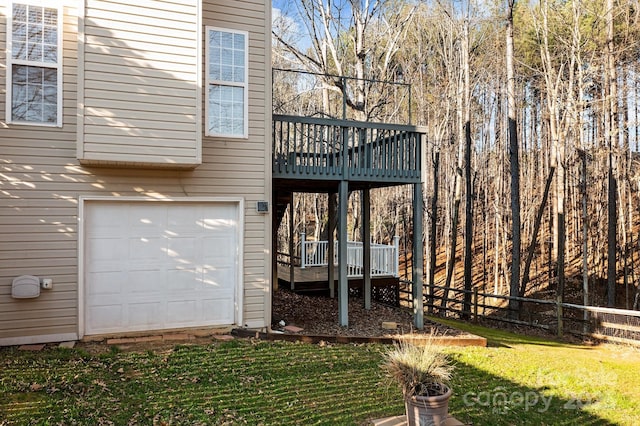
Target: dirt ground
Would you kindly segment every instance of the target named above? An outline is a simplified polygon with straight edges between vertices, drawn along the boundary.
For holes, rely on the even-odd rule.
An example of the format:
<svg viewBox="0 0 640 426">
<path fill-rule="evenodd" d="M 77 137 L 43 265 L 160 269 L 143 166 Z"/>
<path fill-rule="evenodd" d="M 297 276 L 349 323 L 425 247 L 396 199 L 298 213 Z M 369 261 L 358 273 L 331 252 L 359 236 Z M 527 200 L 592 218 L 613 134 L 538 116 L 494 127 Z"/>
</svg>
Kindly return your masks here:
<svg viewBox="0 0 640 426">
<path fill-rule="evenodd" d="M 370 310 L 364 309 L 364 303 L 362 298 L 350 297 L 348 308 L 348 327 L 339 326 L 338 307 L 338 299 L 324 296 L 301 295 L 285 289 L 281 289 L 274 292 L 273 296 L 272 319 L 272 329 L 286 332 L 283 326 L 296 326 L 302 328 L 297 334 L 369 337 L 379 337 L 392 336 L 400 334 L 430 334 L 434 332 L 438 335 L 455 336 L 463 332 L 426 320 L 424 330 L 417 330 L 413 325 L 413 315 L 410 310 L 392 307 L 373 302 Z M 382 322 L 395 322 L 397 326 L 396 330 L 382 329 Z"/>
</svg>

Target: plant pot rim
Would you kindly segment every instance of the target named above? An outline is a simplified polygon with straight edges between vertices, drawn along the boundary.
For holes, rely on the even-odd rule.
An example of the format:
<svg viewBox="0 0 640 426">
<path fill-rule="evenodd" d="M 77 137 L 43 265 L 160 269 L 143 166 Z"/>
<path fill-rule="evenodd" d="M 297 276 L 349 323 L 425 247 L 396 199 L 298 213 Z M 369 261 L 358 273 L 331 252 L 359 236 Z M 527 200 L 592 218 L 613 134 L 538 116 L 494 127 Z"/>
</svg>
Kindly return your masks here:
<svg viewBox="0 0 640 426">
<path fill-rule="evenodd" d="M 454 391 L 448 385 L 440 383 L 442 384 L 438 384 L 446 391 L 444 393 L 435 395 L 409 395 L 404 399 L 413 400 L 440 400 L 449 399 Z"/>
</svg>

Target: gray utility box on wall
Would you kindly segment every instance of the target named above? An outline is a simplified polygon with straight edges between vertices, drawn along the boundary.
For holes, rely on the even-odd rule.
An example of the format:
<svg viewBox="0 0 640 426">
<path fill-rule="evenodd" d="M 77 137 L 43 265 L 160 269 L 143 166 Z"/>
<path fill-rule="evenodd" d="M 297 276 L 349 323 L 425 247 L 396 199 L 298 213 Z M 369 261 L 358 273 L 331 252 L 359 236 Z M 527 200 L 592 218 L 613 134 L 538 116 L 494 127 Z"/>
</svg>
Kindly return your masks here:
<svg viewBox="0 0 640 426">
<path fill-rule="evenodd" d="M 30 275 L 23 275 L 18 277 L 14 278 L 12 285 L 12 297 L 21 299 L 26 298 L 37 298 L 40 294 L 40 281 L 38 277 Z"/>
</svg>

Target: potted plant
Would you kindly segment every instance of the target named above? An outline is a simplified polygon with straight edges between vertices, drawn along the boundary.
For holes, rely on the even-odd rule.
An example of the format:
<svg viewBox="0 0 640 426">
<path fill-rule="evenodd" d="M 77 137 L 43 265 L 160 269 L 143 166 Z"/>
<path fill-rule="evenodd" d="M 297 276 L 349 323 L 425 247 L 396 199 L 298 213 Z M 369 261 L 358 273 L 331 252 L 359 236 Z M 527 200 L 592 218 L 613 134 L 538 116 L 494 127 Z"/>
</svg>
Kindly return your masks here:
<svg viewBox="0 0 640 426">
<path fill-rule="evenodd" d="M 408 425 L 433 426 L 443 425 L 448 416 L 448 405 L 452 392 L 448 384 L 451 378 L 453 367 L 447 355 L 433 342 L 432 335 L 429 339 L 421 341 L 419 346 L 407 340 L 401 340 L 385 353 L 381 367 L 385 373 L 387 378 L 399 385 L 402 390 L 404 398 Z"/>
</svg>

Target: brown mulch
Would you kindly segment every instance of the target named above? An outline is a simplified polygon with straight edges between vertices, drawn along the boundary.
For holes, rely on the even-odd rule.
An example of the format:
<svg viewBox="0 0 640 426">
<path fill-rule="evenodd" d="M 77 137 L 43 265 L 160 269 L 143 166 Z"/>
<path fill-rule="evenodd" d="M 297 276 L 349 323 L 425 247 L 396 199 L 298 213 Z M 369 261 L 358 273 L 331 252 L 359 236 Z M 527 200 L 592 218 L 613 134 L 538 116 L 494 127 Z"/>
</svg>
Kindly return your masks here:
<svg viewBox="0 0 640 426">
<path fill-rule="evenodd" d="M 295 334 L 370 337 L 390 337 L 404 334 L 428 335 L 433 332 L 438 335 L 451 336 L 463 335 L 467 333 L 425 319 L 423 330 L 417 330 L 413 325 L 413 313 L 408 309 L 388 306 L 372 301 L 371 310 L 365 310 L 362 298 L 350 297 L 348 308 L 348 327 L 339 326 L 338 305 L 338 299 L 322 296 L 302 295 L 283 288 L 273 292 L 272 319 L 272 329 L 287 333 L 282 324 L 296 326 L 304 329 Z M 398 324 L 397 330 L 382 329 L 382 322 L 394 322 Z"/>
</svg>

